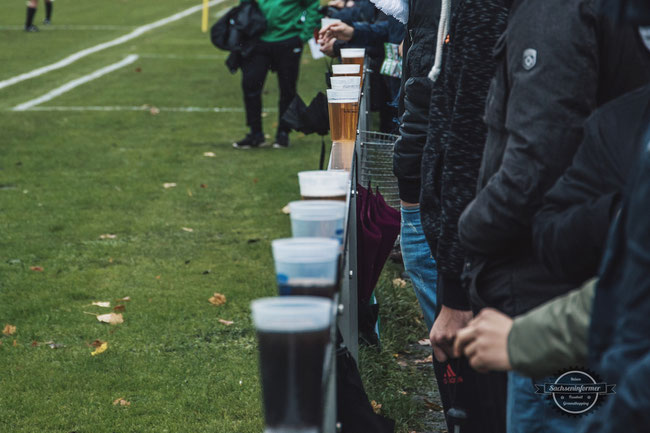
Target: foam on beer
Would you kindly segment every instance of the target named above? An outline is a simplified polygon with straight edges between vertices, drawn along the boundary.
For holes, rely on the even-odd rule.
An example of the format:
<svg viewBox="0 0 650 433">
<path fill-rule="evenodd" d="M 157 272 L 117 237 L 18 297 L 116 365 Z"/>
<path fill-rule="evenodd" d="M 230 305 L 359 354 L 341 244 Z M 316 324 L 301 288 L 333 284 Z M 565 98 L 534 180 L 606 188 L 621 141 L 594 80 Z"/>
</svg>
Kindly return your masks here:
<svg viewBox="0 0 650 433">
<path fill-rule="evenodd" d="M 321 297 L 305 296 L 284 296 L 272 298 L 263 298 L 255 300 L 251 303 L 253 321 L 257 331 L 291 333 L 317 331 L 329 328 L 333 315 L 334 303 L 329 299 Z"/>
</svg>

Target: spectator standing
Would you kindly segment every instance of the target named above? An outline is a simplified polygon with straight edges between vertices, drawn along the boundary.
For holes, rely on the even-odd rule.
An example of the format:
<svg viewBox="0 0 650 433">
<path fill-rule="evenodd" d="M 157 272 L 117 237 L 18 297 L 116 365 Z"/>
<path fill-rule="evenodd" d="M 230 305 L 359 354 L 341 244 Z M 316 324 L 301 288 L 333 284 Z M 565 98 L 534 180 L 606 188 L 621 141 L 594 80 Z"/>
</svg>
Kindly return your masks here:
<svg viewBox="0 0 650 433">
<path fill-rule="evenodd" d="M 38 4 L 38 0 L 28 0 L 27 6 L 27 10 L 25 27 L 25 31 L 30 32 L 38 32 L 39 30 L 37 26 L 33 24 L 33 20 L 36 13 Z M 44 20 L 43 19 L 43 24 L 48 25 L 51 23 L 51 19 L 53 8 L 53 0 L 44 0 L 45 7 L 46 11 L 46 16 Z"/>
<path fill-rule="evenodd" d="M 282 116 L 296 95 L 296 90 L 303 44 L 313 36 L 313 30 L 319 27 L 319 0 L 258 0 L 258 5 L 267 22 L 266 30 L 250 54 L 241 60 L 242 82 L 247 124 L 251 131 L 243 139 L 233 143 L 233 147 L 240 149 L 258 148 L 266 143 L 262 125 L 262 92 L 268 71 L 273 71 L 277 73 L 280 96 L 279 101 L 278 125 L 273 148 L 285 148 L 289 146 L 289 135 L 290 127 L 282 121 Z"/>
</svg>

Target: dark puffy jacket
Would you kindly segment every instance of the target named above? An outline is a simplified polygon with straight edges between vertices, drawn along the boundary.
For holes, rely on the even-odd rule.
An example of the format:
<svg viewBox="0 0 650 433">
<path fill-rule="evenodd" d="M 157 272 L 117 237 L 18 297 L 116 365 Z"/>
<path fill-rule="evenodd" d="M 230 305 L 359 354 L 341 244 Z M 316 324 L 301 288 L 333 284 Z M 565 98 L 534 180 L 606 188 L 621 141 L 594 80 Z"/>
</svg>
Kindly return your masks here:
<svg viewBox="0 0 650 433">
<path fill-rule="evenodd" d="M 615 27 L 596 13 L 600 0 L 519 0 L 513 2 L 507 29 L 494 50 L 499 64 L 487 98 L 485 119 L 488 126 L 488 134 L 479 176 L 477 196 L 464 211 L 459 222 L 460 241 L 473 257 L 465 264 L 475 307 L 490 305 L 510 314 L 519 314 L 575 287 L 565 279 L 552 276 L 534 256 L 532 244 L 532 218 L 541 206 L 544 195 L 569 165 L 582 138 L 582 124 L 596 107 L 617 96 L 639 87 L 647 82 L 650 74 L 650 59 L 635 27 Z"/>
<path fill-rule="evenodd" d="M 585 124 L 583 142 L 580 146 L 570 167 L 545 196 L 543 206 L 533 219 L 533 242 L 537 256 L 552 273 L 575 283 L 584 281 L 596 274 L 604 249 L 610 223 L 620 204 L 620 198 L 627 179 L 635 164 L 638 153 L 638 144 L 635 140 L 645 112 L 650 106 L 650 86 L 644 86 L 609 103 L 595 112 Z"/>
<path fill-rule="evenodd" d="M 469 309 L 469 295 L 462 289 L 460 278 L 466 254 L 458 239 L 458 219 L 462 211 L 475 195 L 477 179 L 484 147 L 487 128 L 482 120 L 489 84 L 496 67 L 492 54 L 496 41 L 505 29 L 508 10 L 497 0 L 460 0 L 455 4 L 450 18 L 449 41 L 443 47 L 441 72 L 432 89 L 430 106 L 428 135 L 422 158 L 422 181 L 420 208 L 423 229 L 437 263 L 438 277 L 438 291 L 445 306 L 456 309 Z"/>
<path fill-rule="evenodd" d="M 407 26 L 407 35 L 404 48 L 405 56 L 403 62 L 402 89 L 403 100 L 401 104 L 401 124 L 399 130 L 400 137 L 394 147 L 393 169 L 398 181 L 400 199 L 413 203 L 419 202 L 422 152 L 426 141 L 431 87 L 431 82 L 427 76 L 434 62 L 438 22 L 440 15 L 440 0 L 409 0 L 409 16 Z"/>
</svg>

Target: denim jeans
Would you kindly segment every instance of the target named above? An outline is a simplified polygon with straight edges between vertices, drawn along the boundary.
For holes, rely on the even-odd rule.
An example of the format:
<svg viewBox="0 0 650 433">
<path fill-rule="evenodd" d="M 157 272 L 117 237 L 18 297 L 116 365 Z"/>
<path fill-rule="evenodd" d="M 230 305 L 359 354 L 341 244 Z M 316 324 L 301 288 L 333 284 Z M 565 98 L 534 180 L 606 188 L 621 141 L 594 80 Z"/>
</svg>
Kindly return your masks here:
<svg viewBox="0 0 650 433">
<path fill-rule="evenodd" d="M 550 406 L 556 403 L 547 401 L 544 395 L 536 394 L 534 384 L 540 384 L 555 381 L 548 378 L 536 380 L 518 374 L 514 372 L 508 372 L 507 408 L 507 433 L 572 433 L 577 431 L 580 424 L 585 422 L 583 417 L 572 417 L 562 414 L 560 409 Z"/>
<path fill-rule="evenodd" d="M 400 243 L 405 270 L 411 279 L 415 293 L 421 307 L 428 330 L 430 330 L 435 319 L 437 303 L 436 298 L 437 276 L 436 264 L 433 258 L 421 225 L 419 207 L 407 208 L 401 207 L 401 222 Z"/>
</svg>

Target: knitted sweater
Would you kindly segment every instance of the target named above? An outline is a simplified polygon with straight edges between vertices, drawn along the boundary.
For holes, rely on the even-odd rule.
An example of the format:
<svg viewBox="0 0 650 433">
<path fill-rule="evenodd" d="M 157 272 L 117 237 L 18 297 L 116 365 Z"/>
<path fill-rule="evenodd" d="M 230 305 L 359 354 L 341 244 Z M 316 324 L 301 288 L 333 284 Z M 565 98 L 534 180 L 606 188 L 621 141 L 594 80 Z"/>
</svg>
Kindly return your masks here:
<svg viewBox="0 0 650 433">
<path fill-rule="evenodd" d="M 469 295 L 461 287 L 460 279 L 466 252 L 460 245 L 458 234 L 458 220 L 462 211 L 475 195 L 477 181 L 487 130 L 483 120 L 486 98 L 490 81 L 494 74 L 496 63 L 493 57 L 493 48 L 506 25 L 507 11 L 499 0 L 458 0 L 453 6 L 448 35 L 443 47 L 441 72 L 433 86 L 430 106 L 428 135 L 422 159 L 421 214 L 423 228 L 437 264 L 439 277 L 438 283 L 443 305 L 458 309 L 469 309 Z"/>
</svg>

